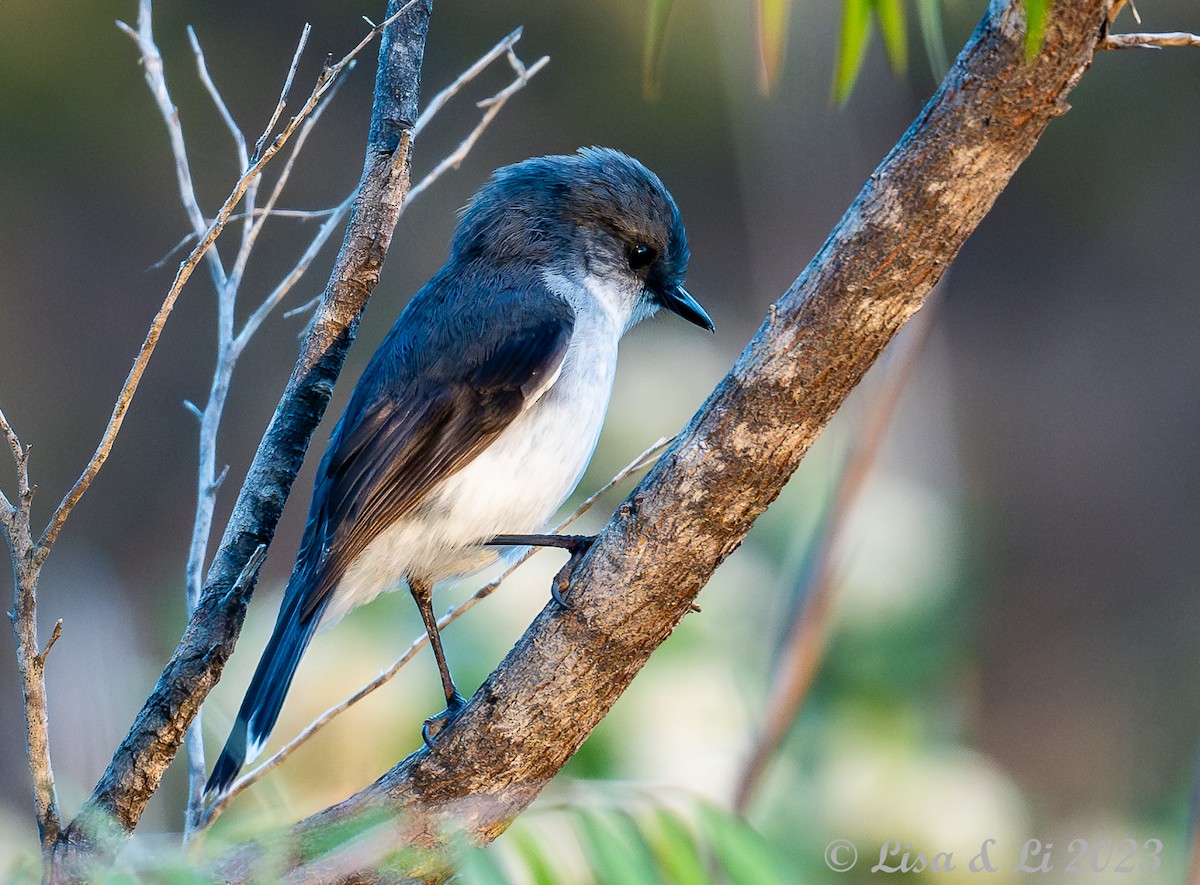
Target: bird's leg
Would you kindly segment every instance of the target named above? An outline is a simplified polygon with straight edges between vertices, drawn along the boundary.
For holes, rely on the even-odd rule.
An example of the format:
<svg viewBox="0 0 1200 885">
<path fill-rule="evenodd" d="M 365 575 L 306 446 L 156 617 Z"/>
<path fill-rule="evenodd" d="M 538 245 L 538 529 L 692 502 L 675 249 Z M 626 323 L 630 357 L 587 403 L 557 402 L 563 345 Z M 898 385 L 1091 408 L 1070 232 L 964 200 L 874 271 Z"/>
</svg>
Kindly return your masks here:
<svg viewBox="0 0 1200 885">
<path fill-rule="evenodd" d="M 410 591 L 422 617 L 439 670 L 447 705 L 446 710 L 439 714 L 426 720 L 422 729 L 422 737 L 427 746 L 431 746 L 438 735 L 461 709 L 465 705 L 465 701 L 454 685 L 441 644 L 437 621 L 432 609 L 432 589 L 429 583 L 421 579 L 409 576 L 408 581 Z"/>
<path fill-rule="evenodd" d="M 569 558 L 553 579 L 551 590 L 552 597 L 556 603 L 565 608 L 571 607 L 566 597 L 574 571 L 596 540 L 596 535 L 516 534 L 495 535 L 485 543 L 491 546 L 541 546 L 556 547 L 568 550 L 570 554 Z"/>
</svg>

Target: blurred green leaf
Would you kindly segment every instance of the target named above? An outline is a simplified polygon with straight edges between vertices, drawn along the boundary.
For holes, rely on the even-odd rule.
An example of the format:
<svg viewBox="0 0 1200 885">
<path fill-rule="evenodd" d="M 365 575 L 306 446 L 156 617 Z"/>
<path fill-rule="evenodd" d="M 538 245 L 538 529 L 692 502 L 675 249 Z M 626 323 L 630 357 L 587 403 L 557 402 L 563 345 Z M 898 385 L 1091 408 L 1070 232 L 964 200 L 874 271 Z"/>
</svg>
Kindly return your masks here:
<svg viewBox="0 0 1200 885">
<path fill-rule="evenodd" d="M 758 0 L 756 6 L 760 80 L 760 88 L 764 94 L 768 94 L 777 78 L 782 65 L 792 0 Z"/>
<path fill-rule="evenodd" d="M 903 73 L 907 70 L 908 56 L 908 41 L 906 16 L 902 0 L 872 0 L 872 5 L 880 23 L 880 28 L 891 68 L 897 74 Z"/>
<path fill-rule="evenodd" d="M 645 832 L 654 852 L 666 881 L 678 885 L 690 885 L 707 881 L 710 876 L 705 859 L 694 833 L 674 812 L 658 809 L 647 823 Z"/>
<path fill-rule="evenodd" d="M 137 880 L 130 872 L 120 869 L 110 869 L 102 874 L 98 881 L 102 885 L 138 885 Z"/>
<path fill-rule="evenodd" d="M 508 843 L 515 851 L 535 885 L 557 885 L 561 880 L 546 856 L 546 851 L 542 844 L 530 830 L 520 822 L 509 831 L 511 835 Z"/>
<path fill-rule="evenodd" d="M 1026 24 L 1025 47 L 1026 59 L 1031 60 L 1039 54 L 1044 41 L 1047 15 L 1052 0 L 1025 0 L 1026 12 Z"/>
<path fill-rule="evenodd" d="M 795 879 L 791 876 L 786 880 L 781 876 L 779 861 L 769 843 L 744 820 L 731 813 L 710 804 L 701 804 L 700 811 L 706 833 L 711 837 L 716 854 L 735 885 L 794 885 Z"/>
<path fill-rule="evenodd" d="M 933 75 L 936 80 L 942 80 L 949 68 L 949 63 L 945 51 L 941 9 L 942 0 L 916 0 L 919 23 L 926 54 Z"/>
<path fill-rule="evenodd" d="M 657 99 L 661 90 L 667 28 L 670 15 L 676 4 L 674 0 L 650 0 L 648 10 L 643 71 L 643 90 L 645 97 L 649 100 Z"/>
<path fill-rule="evenodd" d="M 493 852 L 481 847 L 470 846 L 459 855 L 456 866 L 458 871 L 454 881 L 460 885 L 508 885 L 508 880 L 496 860 Z"/>
<path fill-rule="evenodd" d="M 844 0 L 842 24 L 839 35 L 838 52 L 833 81 L 833 99 L 836 104 L 843 104 L 852 90 L 864 60 L 869 38 L 871 0 Z"/>
<path fill-rule="evenodd" d="M 620 883 L 624 885 L 659 885 L 659 876 L 648 846 L 635 825 L 626 817 L 622 826 L 622 818 L 615 814 L 579 809 L 576 813 L 575 818 L 582 833 L 585 851 L 592 863 L 597 880 L 602 883 Z"/>
</svg>

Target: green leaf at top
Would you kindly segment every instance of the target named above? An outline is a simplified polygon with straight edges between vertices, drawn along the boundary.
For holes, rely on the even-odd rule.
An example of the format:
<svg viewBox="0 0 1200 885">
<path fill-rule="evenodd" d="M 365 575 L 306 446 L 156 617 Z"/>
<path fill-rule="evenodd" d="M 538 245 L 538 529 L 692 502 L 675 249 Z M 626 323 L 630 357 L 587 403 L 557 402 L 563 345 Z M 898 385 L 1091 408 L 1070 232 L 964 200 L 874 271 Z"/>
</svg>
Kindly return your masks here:
<svg viewBox="0 0 1200 885">
<path fill-rule="evenodd" d="M 647 19 L 643 74 L 643 90 L 645 97 L 649 100 L 657 99 L 661 90 L 668 20 L 675 5 L 675 0 L 650 0 Z"/>
<path fill-rule="evenodd" d="M 872 4 L 880 24 L 880 28 L 890 65 L 894 73 L 901 74 L 907 70 L 908 56 L 908 43 L 906 17 L 902 0 L 873 0 Z"/>
<path fill-rule="evenodd" d="M 941 12 L 941 0 L 917 0 L 918 18 L 927 58 L 934 78 L 939 81 L 944 78 L 949 68 L 949 63 L 945 51 Z"/>
<path fill-rule="evenodd" d="M 871 0 L 844 0 L 842 22 L 838 44 L 838 54 L 834 74 L 832 96 L 835 104 L 843 104 L 852 90 L 865 57 L 869 39 Z"/>
<path fill-rule="evenodd" d="M 791 0 L 757 0 L 757 28 L 760 78 L 759 79 L 760 88 L 764 94 L 769 94 L 781 67 L 786 43 L 788 23 L 792 4 Z"/>
</svg>

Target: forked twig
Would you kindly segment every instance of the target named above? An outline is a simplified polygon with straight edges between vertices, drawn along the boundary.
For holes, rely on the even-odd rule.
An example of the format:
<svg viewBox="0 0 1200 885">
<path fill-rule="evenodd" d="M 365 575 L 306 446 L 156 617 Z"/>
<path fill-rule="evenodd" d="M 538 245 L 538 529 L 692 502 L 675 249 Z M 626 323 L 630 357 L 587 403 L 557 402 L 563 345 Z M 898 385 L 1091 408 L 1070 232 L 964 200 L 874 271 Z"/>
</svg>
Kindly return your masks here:
<svg viewBox="0 0 1200 885">
<path fill-rule="evenodd" d="M 510 52 L 523 35 L 523 28 L 518 27 L 494 46 L 463 72 L 449 85 L 432 98 L 418 116 L 413 128 L 414 137 L 418 136 L 438 112 L 456 95 L 494 61 L 505 53 Z"/>
<path fill-rule="evenodd" d="M 37 563 L 41 565 L 57 537 L 70 512 L 89 487 L 110 453 L 111 447 L 166 321 L 183 286 L 223 229 L 235 207 L 264 167 L 287 142 L 337 80 L 341 73 L 363 49 L 389 25 L 418 1 L 410 0 L 362 40 L 338 62 L 323 69 L 303 106 L 259 153 L 243 174 L 198 243 L 180 267 L 161 308 L 151 323 L 151 327 L 117 399 L 112 415 L 96 450 L 80 477 L 59 505 L 37 545 Z M 128 25 L 123 25 L 128 32 L 135 33 Z"/>
<path fill-rule="evenodd" d="M 447 171 L 452 168 L 457 169 L 478 140 L 510 97 L 526 85 L 529 79 L 549 63 L 549 56 L 544 56 L 527 67 L 521 61 L 512 49 L 512 43 L 508 43 L 507 56 L 516 74 L 516 79 L 505 88 L 493 96 L 478 103 L 478 107 L 486 109 L 480 121 L 454 151 L 446 157 L 418 183 L 412 186 L 409 195 L 410 201 L 431 185 Z M 503 45 L 506 41 L 519 39 L 520 34 L 516 32 L 515 39 L 512 34 L 498 45 Z"/>
<path fill-rule="evenodd" d="M 298 66 L 311 31 L 311 25 L 306 23 L 304 27 L 278 99 L 277 104 L 266 127 L 255 144 L 254 158 L 260 156 L 264 145 L 278 122 L 287 101 Z"/>
<path fill-rule="evenodd" d="M 9 545 L 14 579 L 12 610 L 9 614 L 15 644 L 17 669 L 20 679 L 26 730 L 27 761 L 32 780 L 35 814 L 43 847 L 56 839 L 62 827 L 49 748 L 49 732 L 44 673 L 46 656 L 61 633 L 61 619 L 57 624 L 45 648 L 40 650 L 37 635 L 37 587 L 40 569 L 34 562 L 35 547 L 30 519 L 30 508 L 34 489 L 29 480 L 28 466 L 29 448 L 23 445 L 4 413 L 0 410 L 0 429 L 8 444 L 15 463 L 18 483 L 16 504 L 0 492 L 0 534 L 4 535 Z"/>
</svg>

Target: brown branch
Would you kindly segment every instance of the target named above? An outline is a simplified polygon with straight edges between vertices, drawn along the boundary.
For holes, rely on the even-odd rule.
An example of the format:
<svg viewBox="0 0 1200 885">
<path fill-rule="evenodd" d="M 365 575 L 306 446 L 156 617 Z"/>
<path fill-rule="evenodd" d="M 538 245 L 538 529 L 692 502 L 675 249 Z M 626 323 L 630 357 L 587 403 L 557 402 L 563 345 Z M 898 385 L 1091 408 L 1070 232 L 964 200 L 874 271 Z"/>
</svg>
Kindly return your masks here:
<svg viewBox="0 0 1200 885">
<path fill-rule="evenodd" d="M 1200 36 L 1184 32 L 1169 32 L 1167 33 L 1143 33 L 1109 34 L 1100 42 L 1097 48 L 1104 50 L 1112 50 L 1134 48 L 1159 49 L 1166 47 L 1200 47 Z"/>
<path fill-rule="evenodd" d="M 9 614 L 16 652 L 16 662 L 21 685 L 26 732 L 27 763 L 31 774 L 36 819 L 43 847 L 58 837 L 61 825 L 49 746 L 49 727 L 44 672 L 46 656 L 62 630 L 60 619 L 44 650 L 39 651 L 37 632 L 37 591 L 40 569 L 34 562 L 36 548 L 30 519 L 33 492 L 28 469 L 29 449 L 24 445 L 4 414 L 0 410 L 0 431 L 8 443 L 16 468 L 18 488 L 15 504 L 0 492 L 0 531 L 8 543 L 13 571 L 13 608 Z"/>
<path fill-rule="evenodd" d="M 790 729 L 812 683 L 824 655 L 834 596 L 841 584 L 837 564 L 842 551 L 846 526 L 875 464 L 899 400 L 919 360 L 930 330 L 933 295 L 928 298 L 925 311 L 915 318 L 909 332 L 896 343 L 884 384 L 873 398 L 865 421 L 855 434 L 856 443 L 841 474 L 806 591 L 794 615 L 784 646 L 778 656 L 778 666 L 761 726 L 737 782 L 732 805 L 735 812 L 744 813 L 773 754 Z"/>
<path fill-rule="evenodd" d="M 1058 0 L 1049 12 L 1044 54 L 1026 62 L 1021 9 L 996 0 L 932 101 L 874 174 L 812 262 L 782 297 L 731 371 L 672 447 L 620 508 L 574 576 L 571 609 L 548 606 L 431 749 L 420 749 L 361 793 L 302 822 L 265 849 L 289 881 L 394 882 L 404 878 L 395 867 L 379 873 L 363 849 L 377 844 L 431 853 L 402 861 L 411 876 L 435 882 L 450 874 L 447 844 L 454 830 L 479 843 L 494 838 L 539 793 L 598 723 L 655 649 L 690 609 L 697 592 L 783 487 L 816 437 L 896 332 L 912 316 L 1054 118 L 1067 110 L 1066 97 L 1089 66 L 1106 22 L 1109 0 Z M 226 858 L 217 874 L 223 881 L 253 878 L 264 848 L 249 846 Z M 321 832 L 328 846 L 332 825 L 359 830 L 354 839 L 312 858 L 310 838 Z"/>
<path fill-rule="evenodd" d="M 420 71 L 431 0 L 390 1 L 388 18 L 337 64 L 324 70 L 304 106 L 267 145 L 246 175 L 257 175 L 263 162 L 277 151 L 335 81 L 340 70 L 379 33 L 383 34 L 366 162 L 349 226 L 323 299 L 289 382 L 251 465 L 211 567 L 197 607 L 173 656 L 86 804 L 55 844 L 46 880 L 53 882 L 81 881 L 110 862 L 139 819 L 205 696 L 215 685 L 240 631 L 253 581 L 237 581 L 253 551 L 269 543 L 312 434 L 320 420 L 354 334 L 359 315 L 376 283 L 409 182 L 409 133 L 415 120 Z"/>
</svg>

